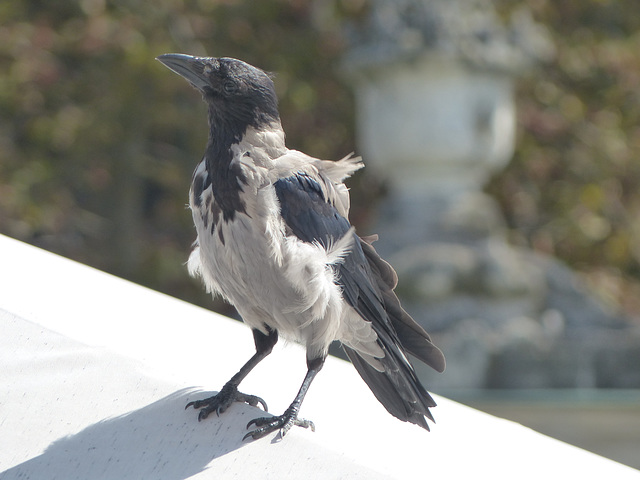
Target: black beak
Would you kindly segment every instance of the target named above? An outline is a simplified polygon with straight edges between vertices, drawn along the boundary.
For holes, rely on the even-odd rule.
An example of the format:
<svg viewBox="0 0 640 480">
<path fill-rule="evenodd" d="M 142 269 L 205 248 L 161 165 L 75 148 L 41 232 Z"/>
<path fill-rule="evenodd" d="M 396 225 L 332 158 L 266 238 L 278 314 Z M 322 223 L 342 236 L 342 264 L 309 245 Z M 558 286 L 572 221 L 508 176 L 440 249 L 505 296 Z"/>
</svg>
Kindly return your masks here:
<svg viewBox="0 0 640 480">
<path fill-rule="evenodd" d="M 183 77 L 199 90 L 203 91 L 205 87 L 210 86 L 208 75 L 211 65 L 207 62 L 205 58 L 192 56 L 183 54 L 164 54 L 155 58 L 165 65 L 169 69 Z"/>
</svg>

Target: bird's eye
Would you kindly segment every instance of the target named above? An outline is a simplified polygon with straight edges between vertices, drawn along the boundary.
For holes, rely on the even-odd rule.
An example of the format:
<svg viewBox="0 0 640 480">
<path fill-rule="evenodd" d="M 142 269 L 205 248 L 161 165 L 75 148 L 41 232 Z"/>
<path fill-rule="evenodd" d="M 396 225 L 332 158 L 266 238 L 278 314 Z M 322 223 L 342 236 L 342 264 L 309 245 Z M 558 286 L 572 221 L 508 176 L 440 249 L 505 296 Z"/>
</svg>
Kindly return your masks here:
<svg viewBox="0 0 640 480">
<path fill-rule="evenodd" d="M 237 92 L 237 86 L 235 82 L 230 81 L 226 81 L 223 85 L 223 89 L 224 93 L 229 95 L 234 94 Z"/>
</svg>

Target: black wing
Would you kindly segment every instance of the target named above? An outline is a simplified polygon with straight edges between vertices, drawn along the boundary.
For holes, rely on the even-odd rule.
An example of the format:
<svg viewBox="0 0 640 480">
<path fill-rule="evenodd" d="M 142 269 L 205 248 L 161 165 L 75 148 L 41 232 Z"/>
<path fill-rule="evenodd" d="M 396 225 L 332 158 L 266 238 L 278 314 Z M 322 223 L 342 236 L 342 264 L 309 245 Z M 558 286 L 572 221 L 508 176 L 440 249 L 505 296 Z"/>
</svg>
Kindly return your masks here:
<svg viewBox="0 0 640 480">
<path fill-rule="evenodd" d="M 281 214 L 286 224 L 297 237 L 306 242 L 318 242 L 326 248 L 335 241 L 343 237 L 351 227 L 347 219 L 341 216 L 333 205 L 325 200 L 322 189 L 318 182 L 307 174 L 299 172 L 293 176 L 281 179 L 274 183 L 276 194 L 280 204 Z"/>
<path fill-rule="evenodd" d="M 365 320 L 370 322 L 378 336 L 378 343 L 385 353 L 385 357 L 380 360 L 385 372 L 379 372 L 349 347 L 342 346 L 358 371 L 380 402 L 396 417 L 429 428 L 424 416 L 433 420 L 428 408 L 435 406 L 435 402 L 420 383 L 404 354 L 405 349 L 438 371 L 444 370 L 444 358 L 440 350 L 435 347 L 426 331 L 403 310 L 393 290 L 398 282 L 392 267 L 380 257 L 372 246 L 354 234 L 353 247 L 341 264 L 337 265 L 337 281 L 342 290 L 343 297 Z M 307 174 L 300 172 L 294 175 L 277 181 L 274 185 L 281 208 L 281 214 L 286 224 L 297 237 L 306 242 L 317 242 L 326 247 L 349 232 L 350 224 L 324 196 L 322 189 L 317 181 Z"/>
</svg>

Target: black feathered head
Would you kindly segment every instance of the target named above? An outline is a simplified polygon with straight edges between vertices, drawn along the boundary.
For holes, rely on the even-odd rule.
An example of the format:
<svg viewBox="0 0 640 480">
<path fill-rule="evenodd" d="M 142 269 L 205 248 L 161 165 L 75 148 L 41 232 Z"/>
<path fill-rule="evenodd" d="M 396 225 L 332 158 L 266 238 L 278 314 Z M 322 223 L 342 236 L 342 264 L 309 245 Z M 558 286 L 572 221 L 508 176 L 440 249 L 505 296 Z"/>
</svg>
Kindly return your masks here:
<svg viewBox="0 0 640 480">
<path fill-rule="evenodd" d="M 242 61 L 232 58 L 198 57 L 181 54 L 165 54 L 157 57 L 160 62 L 186 79 L 203 94 L 203 98 L 209 106 L 209 118 L 212 128 L 226 124 L 233 124 L 234 130 L 240 128 L 244 131 L 247 126 L 259 127 L 279 120 L 277 98 L 273 82 L 267 73 Z"/>
</svg>

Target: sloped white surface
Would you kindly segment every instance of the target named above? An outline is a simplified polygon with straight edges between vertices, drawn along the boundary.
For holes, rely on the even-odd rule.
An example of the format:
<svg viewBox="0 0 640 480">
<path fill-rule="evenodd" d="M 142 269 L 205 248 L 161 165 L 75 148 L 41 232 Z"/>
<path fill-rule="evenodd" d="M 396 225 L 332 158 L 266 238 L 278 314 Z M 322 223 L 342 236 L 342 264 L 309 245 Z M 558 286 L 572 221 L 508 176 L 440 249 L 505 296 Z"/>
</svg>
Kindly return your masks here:
<svg viewBox="0 0 640 480">
<path fill-rule="evenodd" d="M 436 421 L 431 433 L 394 419 L 381 407 L 350 365 L 331 357 L 313 384 L 300 413 L 316 422 L 316 433 L 295 427 L 283 440 L 276 434 L 257 441 L 242 441 L 247 421 L 261 415 L 257 409 L 238 404 L 221 416 L 198 422 L 196 411 L 183 409 L 188 401 L 206 396 L 200 389 L 217 390 L 254 353 L 250 330 L 231 320 L 0 235 L 0 478 L 95 479 L 274 478 L 347 478 L 505 478 L 640 478 L 640 472 L 550 438 L 514 423 L 484 414 L 437 396 Z M 306 370 L 303 350 L 296 346 L 281 346 L 249 375 L 241 390 L 264 397 L 273 413 L 281 413 L 293 399 Z"/>
</svg>

